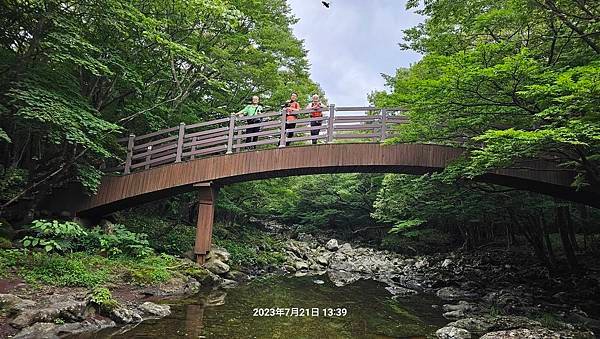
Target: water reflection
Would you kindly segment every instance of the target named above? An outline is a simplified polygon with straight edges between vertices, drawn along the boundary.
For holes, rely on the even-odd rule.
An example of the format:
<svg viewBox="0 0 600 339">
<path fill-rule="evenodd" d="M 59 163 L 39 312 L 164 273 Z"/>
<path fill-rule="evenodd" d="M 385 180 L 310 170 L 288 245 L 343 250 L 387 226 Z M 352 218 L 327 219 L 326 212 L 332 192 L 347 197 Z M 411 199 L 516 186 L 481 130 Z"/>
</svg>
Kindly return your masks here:
<svg viewBox="0 0 600 339">
<path fill-rule="evenodd" d="M 447 322 L 430 304 L 439 302 L 434 299 L 419 297 L 394 302 L 382 283 L 370 281 L 358 281 L 345 287 L 336 287 L 325 277 L 273 277 L 265 279 L 258 279 L 235 289 L 210 291 L 175 303 L 171 303 L 172 315 L 163 319 L 150 320 L 126 331 L 111 329 L 95 334 L 94 338 L 112 337 L 117 338 L 170 338 L 177 337 L 200 338 L 400 338 L 424 338 Z M 263 315 L 258 317 L 253 310 L 257 308 L 317 308 L 320 312 L 319 316 Z M 347 308 L 347 316 L 326 315 L 322 313 L 324 308 Z M 314 280 L 322 280 L 317 284 Z"/>
</svg>

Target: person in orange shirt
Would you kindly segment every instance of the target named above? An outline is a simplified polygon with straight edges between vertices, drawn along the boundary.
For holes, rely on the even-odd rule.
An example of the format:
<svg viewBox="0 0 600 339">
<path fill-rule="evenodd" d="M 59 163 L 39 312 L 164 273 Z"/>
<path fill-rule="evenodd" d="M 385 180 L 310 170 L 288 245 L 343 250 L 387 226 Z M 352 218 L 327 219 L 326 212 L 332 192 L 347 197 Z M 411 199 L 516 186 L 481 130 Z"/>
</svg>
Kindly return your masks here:
<svg viewBox="0 0 600 339">
<path fill-rule="evenodd" d="M 293 122 L 297 119 L 297 114 L 296 112 L 300 110 L 300 106 L 297 100 L 298 96 L 295 92 L 291 94 L 290 100 L 287 101 L 285 105 L 286 117 L 286 130 L 294 129 L 297 124 Z M 288 139 L 293 137 L 294 132 L 288 132 L 286 138 Z M 291 142 L 286 142 L 286 146 L 290 146 Z"/>
<path fill-rule="evenodd" d="M 307 110 L 311 110 L 310 115 L 311 118 L 322 118 L 323 116 L 322 112 L 323 106 L 320 100 L 319 95 L 314 94 L 311 101 L 306 108 Z M 318 126 L 322 126 L 322 120 L 317 121 L 311 121 L 310 125 L 313 127 Z M 311 130 L 311 136 L 315 136 L 319 135 L 321 129 Z M 312 144 L 317 144 L 318 139 L 311 139 Z"/>
</svg>

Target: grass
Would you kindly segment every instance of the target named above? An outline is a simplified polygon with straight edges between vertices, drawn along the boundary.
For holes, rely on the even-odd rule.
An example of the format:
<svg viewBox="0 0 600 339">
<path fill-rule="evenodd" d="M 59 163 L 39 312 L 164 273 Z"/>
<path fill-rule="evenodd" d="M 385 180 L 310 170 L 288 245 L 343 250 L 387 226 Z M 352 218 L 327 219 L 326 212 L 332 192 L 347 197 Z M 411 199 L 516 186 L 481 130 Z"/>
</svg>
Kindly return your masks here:
<svg viewBox="0 0 600 339">
<path fill-rule="evenodd" d="M 120 283 L 144 286 L 167 282 L 173 277 L 183 275 L 189 267 L 179 259 L 168 255 L 151 255 L 142 259 L 126 257 L 107 258 L 102 256 L 84 253 L 75 253 L 63 255 L 21 250 L 0 250 L 0 274 L 5 277 L 14 274 L 34 286 L 46 285 L 64 287 L 83 287 L 92 288 L 111 283 Z"/>
</svg>

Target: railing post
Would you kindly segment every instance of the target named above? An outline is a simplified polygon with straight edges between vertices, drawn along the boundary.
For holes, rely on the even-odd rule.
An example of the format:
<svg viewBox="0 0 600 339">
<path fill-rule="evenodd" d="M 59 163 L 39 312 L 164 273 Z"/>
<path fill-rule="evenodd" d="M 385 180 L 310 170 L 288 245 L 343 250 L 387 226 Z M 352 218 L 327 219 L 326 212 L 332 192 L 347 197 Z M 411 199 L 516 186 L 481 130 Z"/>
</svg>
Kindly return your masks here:
<svg viewBox="0 0 600 339">
<path fill-rule="evenodd" d="M 381 125 L 382 123 L 381 130 L 381 136 L 380 140 L 381 142 L 385 141 L 387 133 L 387 124 L 386 126 L 387 120 L 387 110 L 385 109 L 381 109 Z"/>
<path fill-rule="evenodd" d="M 285 110 L 282 110 L 282 113 L 280 117 L 281 121 L 280 134 L 280 140 L 279 147 L 281 148 L 285 147 L 286 143 L 286 129 L 287 115 Z"/>
<path fill-rule="evenodd" d="M 129 136 L 127 149 L 127 153 L 125 166 L 124 171 L 125 174 L 129 174 L 132 162 L 133 151 L 135 136 L 134 134 L 130 134 Z"/>
<path fill-rule="evenodd" d="M 182 158 L 183 143 L 185 130 L 185 123 L 180 123 L 179 128 L 178 140 L 177 145 L 177 151 L 175 163 L 181 162 Z"/>
<path fill-rule="evenodd" d="M 228 135 L 227 149 L 226 154 L 232 154 L 233 148 L 233 139 L 235 127 L 235 120 L 236 116 L 233 114 L 231 114 L 230 117 Z"/>
<path fill-rule="evenodd" d="M 333 142 L 334 130 L 334 120 L 335 108 L 335 104 L 330 104 L 329 109 L 328 125 L 327 134 L 328 132 L 327 139 L 327 143 L 331 143 Z"/>
<path fill-rule="evenodd" d="M 150 164 L 149 163 L 151 159 L 151 154 L 147 154 L 145 159 L 146 165 L 145 164 L 145 169 L 149 169 L 150 168 Z M 147 151 L 148 153 L 152 151 L 152 147 L 151 145 L 147 147 Z"/>
<path fill-rule="evenodd" d="M 191 157 L 191 160 L 195 159 L 196 157 L 194 154 L 194 153 L 197 149 L 197 146 L 195 145 L 194 144 L 191 148 L 191 154 L 192 152 L 190 159 Z M 194 137 L 192 140 L 192 143 L 195 143 L 198 139 L 198 137 Z"/>
</svg>

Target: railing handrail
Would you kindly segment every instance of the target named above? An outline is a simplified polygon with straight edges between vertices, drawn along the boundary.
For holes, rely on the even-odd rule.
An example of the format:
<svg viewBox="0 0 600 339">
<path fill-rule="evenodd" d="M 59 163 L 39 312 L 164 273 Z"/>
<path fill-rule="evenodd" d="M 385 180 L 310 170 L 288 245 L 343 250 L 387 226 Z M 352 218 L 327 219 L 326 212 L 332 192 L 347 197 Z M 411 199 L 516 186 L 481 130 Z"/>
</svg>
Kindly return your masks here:
<svg viewBox="0 0 600 339">
<path fill-rule="evenodd" d="M 337 107 L 332 104 L 318 109 L 302 109 L 289 114 L 284 111 L 271 111 L 252 116 L 239 116 L 234 113 L 227 117 L 187 125 L 182 123 L 178 126 L 160 130 L 139 136 L 131 135 L 116 141 L 127 144 L 127 156 L 122 166 L 108 170 L 122 170 L 126 175 L 133 169 L 148 169 L 155 166 L 192 159 L 202 155 L 212 155 L 224 152 L 228 154 L 240 151 L 244 148 L 275 144 L 282 148 L 289 146 L 291 142 L 306 141 L 316 142 L 323 139 L 328 143 L 339 141 L 371 139 L 380 142 L 390 137 L 391 126 L 408 122 L 408 117 L 401 115 L 390 115 L 391 112 L 405 112 L 400 108 L 356 107 Z M 336 116 L 335 112 L 378 112 L 375 114 L 349 115 Z M 298 117 L 316 111 L 323 113 L 318 117 Z M 298 133 L 311 133 L 309 135 L 293 136 Z"/>
</svg>

